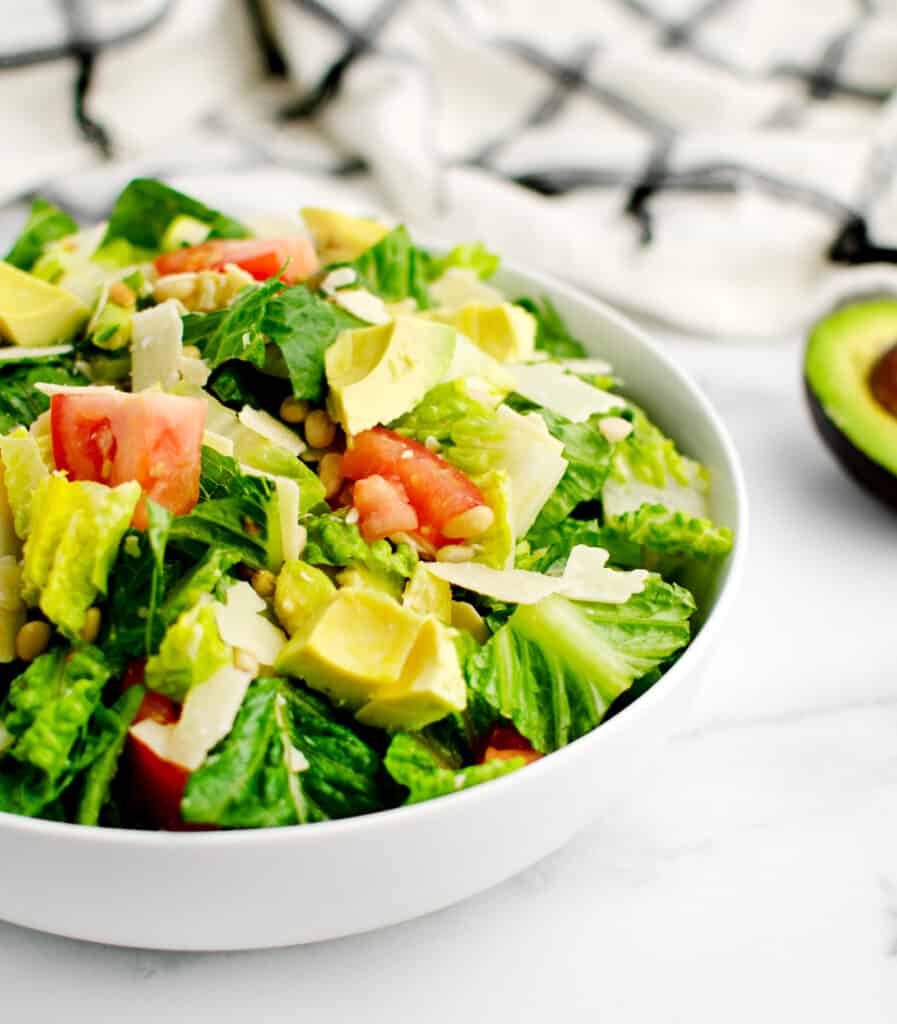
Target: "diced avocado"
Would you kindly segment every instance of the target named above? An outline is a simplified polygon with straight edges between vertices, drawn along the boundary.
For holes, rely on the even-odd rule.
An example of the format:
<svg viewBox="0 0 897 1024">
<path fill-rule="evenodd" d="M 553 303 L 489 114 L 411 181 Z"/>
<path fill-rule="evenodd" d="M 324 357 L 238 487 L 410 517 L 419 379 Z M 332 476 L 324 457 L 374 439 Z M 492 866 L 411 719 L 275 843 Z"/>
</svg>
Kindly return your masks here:
<svg viewBox="0 0 897 1024">
<path fill-rule="evenodd" d="M 161 239 L 161 248 L 163 252 L 170 252 L 185 247 L 199 245 L 207 239 L 212 226 L 187 215 L 179 215 L 174 218 L 168 226 Z"/>
<path fill-rule="evenodd" d="M 389 228 L 371 219 L 353 217 L 338 211 L 323 208 L 305 207 L 301 212 L 304 222 L 314 238 L 317 251 L 323 265 L 353 260 L 389 233 Z"/>
<path fill-rule="evenodd" d="M 463 710 L 466 705 L 466 686 L 453 637 L 453 632 L 429 617 L 421 626 L 415 643 L 404 666 L 400 680 L 395 686 L 382 689 L 375 697 L 357 712 L 356 718 L 364 724 L 391 730 L 418 730 L 450 713 Z"/>
<path fill-rule="evenodd" d="M 897 506 L 897 300 L 883 297 L 854 303 L 839 309 L 817 323 L 811 331 L 806 351 L 804 370 L 806 389 L 813 418 L 822 438 L 845 469 L 861 484 L 884 501 Z"/>
<path fill-rule="evenodd" d="M 319 615 L 293 636 L 281 653 L 276 666 L 277 670 L 303 679 L 313 688 L 326 694 L 337 703 L 359 708 L 385 688 L 395 687 L 400 681 L 405 664 L 415 644 L 423 619 L 403 608 L 386 594 L 349 587 L 339 591 Z"/>
<path fill-rule="evenodd" d="M 219 668 L 233 664 L 233 650 L 220 636 L 212 600 L 205 594 L 194 607 L 182 613 L 167 630 L 162 640 L 158 653 L 149 658 L 146 664 L 145 679 L 147 687 L 181 703 L 192 688 L 212 676 Z"/>
<path fill-rule="evenodd" d="M 89 308 L 68 291 L 39 279 L 4 262 L 0 262 L 0 337 L 13 344 L 28 347 L 46 346 L 70 340 L 89 318 Z"/>
<path fill-rule="evenodd" d="M 326 605 L 336 593 L 336 588 L 330 579 L 323 571 L 300 560 L 286 561 L 277 578 L 274 603 L 276 616 L 290 637 L 309 623 Z"/>
<path fill-rule="evenodd" d="M 136 309 L 136 304 L 131 306 L 123 306 L 111 300 L 104 305 L 90 332 L 90 340 L 96 346 L 105 350 L 116 351 L 125 347 L 130 343 L 132 332 L 132 317 Z"/>
<path fill-rule="evenodd" d="M 452 606 L 451 587 L 448 582 L 437 577 L 428 571 L 423 564 L 418 563 L 405 589 L 403 597 L 403 606 L 422 616 L 431 616 L 445 625 L 451 625 Z"/>
<path fill-rule="evenodd" d="M 506 302 L 495 306 L 488 306 L 477 303 L 469 303 L 451 312 L 431 314 L 438 321 L 452 325 L 469 338 L 480 348 L 501 362 L 519 362 L 531 357 L 534 351 L 537 326 L 535 318 L 529 312 L 514 304 Z"/>
<path fill-rule="evenodd" d="M 337 582 L 341 588 L 352 587 L 377 591 L 385 594 L 397 600 L 402 596 L 402 581 L 400 577 L 386 575 L 361 566 L 352 566 L 341 571 L 336 578 Z"/>
<path fill-rule="evenodd" d="M 382 423 L 388 423 L 414 407 L 433 386 L 441 380 L 450 364 L 454 350 L 455 332 L 450 326 L 417 318 L 400 317 L 393 322 L 366 328 L 343 331 L 325 354 L 325 366 L 330 392 L 329 402 L 331 413 L 350 435 Z"/>
</svg>

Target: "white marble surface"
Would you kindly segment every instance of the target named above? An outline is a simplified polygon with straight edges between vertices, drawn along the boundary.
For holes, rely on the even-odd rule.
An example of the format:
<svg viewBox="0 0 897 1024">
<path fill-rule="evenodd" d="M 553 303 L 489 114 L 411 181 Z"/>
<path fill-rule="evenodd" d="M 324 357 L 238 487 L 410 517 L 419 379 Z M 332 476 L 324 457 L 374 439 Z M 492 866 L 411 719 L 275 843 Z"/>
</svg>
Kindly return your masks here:
<svg viewBox="0 0 897 1024">
<path fill-rule="evenodd" d="M 752 550 L 745 584 L 714 662 L 711 680 L 688 731 L 673 742 L 659 774 L 612 820 L 587 831 L 559 853 L 495 890 L 453 909 L 382 932 L 312 947 L 246 954 L 188 955 L 130 951 L 84 945 L 0 924 L 0 996 L 3 1018 L 18 1021 L 179 1020 L 446 1022 L 461 1020 L 668 1022 L 747 1024 L 762 1020 L 881 1024 L 897 1020 L 897 661 L 894 657 L 897 519 L 844 480 L 814 435 L 802 402 L 797 342 L 729 346 L 669 341 L 670 345 L 706 387 L 732 430 L 744 460 L 753 504 Z"/>
</svg>

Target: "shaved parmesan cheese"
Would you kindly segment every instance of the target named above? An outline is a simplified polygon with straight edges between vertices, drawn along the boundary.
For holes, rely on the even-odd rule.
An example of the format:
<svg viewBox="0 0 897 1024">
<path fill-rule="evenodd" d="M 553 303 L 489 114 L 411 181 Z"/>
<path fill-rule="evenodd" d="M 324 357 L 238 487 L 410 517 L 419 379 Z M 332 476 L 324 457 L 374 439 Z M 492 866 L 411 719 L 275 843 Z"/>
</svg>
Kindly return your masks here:
<svg viewBox="0 0 897 1024">
<path fill-rule="evenodd" d="M 622 571 L 605 568 L 610 553 L 602 548 L 577 545 L 571 551 L 561 580 L 562 586 L 561 593 L 570 600 L 617 604 L 625 603 L 633 595 L 642 592 L 649 573 L 642 569 Z"/>
<path fill-rule="evenodd" d="M 497 306 L 507 301 L 505 296 L 498 290 L 482 281 L 474 270 L 467 268 L 449 267 L 442 276 L 430 285 L 429 293 L 434 306 L 441 312 L 450 312 L 471 303 L 487 306 Z"/>
<path fill-rule="evenodd" d="M 325 276 L 320 285 L 321 289 L 325 294 L 332 295 L 339 289 L 343 288 L 355 282 L 357 278 L 357 274 L 353 268 L 345 266 L 335 269 Z"/>
<path fill-rule="evenodd" d="M 178 764 L 192 771 L 202 764 L 208 752 L 229 733 L 252 678 L 251 673 L 225 665 L 205 681 L 192 688 L 187 694 L 179 719 L 175 724 L 165 725 L 148 718 L 132 726 L 130 734 L 148 746 L 161 758 Z"/>
<path fill-rule="evenodd" d="M 183 361 L 183 323 L 176 304 L 172 299 L 132 315 L 132 390 L 136 392 L 157 386 L 166 391 L 179 382 Z"/>
<path fill-rule="evenodd" d="M 619 396 L 596 388 L 567 373 L 557 364 L 545 363 L 536 365 L 518 364 L 507 365 L 507 369 L 514 376 L 516 383 L 515 390 L 524 397 L 574 422 L 582 422 L 594 414 L 602 414 L 616 408 L 625 407 L 627 403 Z"/>
<path fill-rule="evenodd" d="M 568 464 L 563 456 L 564 444 L 551 435 L 542 417 L 535 413 L 522 415 L 504 405 L 497 409 L 496 416 L 503 426 L 502 456 L 499 467 L 507 473 L 511 488 L 510 513 L 513 519 L 514 537 L 523 537 L 530 528 L 566 471 Z"/>
<path fill-rule="evenodd" d="M 247 405 L 242 408 L 238 416 L 239 422 L 252 431 L 274 444 L 287 450 L 293 455 L 298 457 L 307 447 L 298 434 L 280 421 L 263 410 L 255 409 Z"/>
<path fill-rule="evenodd" d="M 568 358 L 560 361 L 560 365 L 570 372 L 589 375 L 605 376 L 612 373 L 612 367 L 610 363 L 598 358 Z"/>
<path fill-rule="evenodd" d="M 189 357 L 183 356 L 181 362 L 181 374 L 184 382 L 192 388 L 198 389 L 203 387 L 206 383 L 211 373 L 211 370 L 207 363 L 201 358 Z"/>
<path fill-rule="evenodd" d="M 622 571 L 605 568 L 610 553 L 601 548 L 578 545 L 572 549 L 563 576 L 554 576 L 518 569 L 497 570 L 478 563 L 422 563 L 430 573 L 456 586 L 512 604 L 533 604 L 556 593 L 574 601 L 621 604 L 644 589 L 644 584 L 650 573 L 644 570 Z"/>
<path fill-rule="evenodd" d="M 560 577 L 552 577 L 531 571 L 515 569 L 498 570 L 479 563 L 470 562 L 458 563 L 435 562 L 422 563 L 431 574 L 452 584 L 477 593 L 514 604 L 534 604 L 546 597 L 560 592 L 563 585 Z"/>
<path fill-rule="evenodd" d="M 233 457 L 234 451 L 234 444 L 233 440 L 220 434 L 210 430 L 205 430 L 203 433 L 202 444 L 225 456 Z"/>
<path fill-rule="evenodd" d="M 269 668 L 273 666 L 286 640 L 286 634 L 261 614 L 267 609 L 267 604 L 246 581 L 235 582 L 228 590 L 224 604 L 216 602 L 214 612 L 220 635 L 227 644 L 254 654 L 262 667 Z"/>
<path fill-rule="evenodd" d="M 332 298 L 335 303 L 359 319 L 371 324 L 386 324 L 392 319 L 383 300 L 364 289 L 344 289 L 334 292 Z"/>
<path fill-rule="evenodd" d="M 23 347 L 11 346 L 7 348 L 0 348 L 0 363 L 28 361 L 34 359 L 45 359 L 67 354 L 73 352 L 73 345 L 58 345 L 57 346 L 35 347 Z"/>
<path fill-rule="evenodd" d="M 120 393 L 118 389 L 110 385 L 94 385 L 78 386 L 64 385 L 42 382 L 35 382 L 34 388 L 49 397 L 59 394 L 95 394 Z"/>
</svg>

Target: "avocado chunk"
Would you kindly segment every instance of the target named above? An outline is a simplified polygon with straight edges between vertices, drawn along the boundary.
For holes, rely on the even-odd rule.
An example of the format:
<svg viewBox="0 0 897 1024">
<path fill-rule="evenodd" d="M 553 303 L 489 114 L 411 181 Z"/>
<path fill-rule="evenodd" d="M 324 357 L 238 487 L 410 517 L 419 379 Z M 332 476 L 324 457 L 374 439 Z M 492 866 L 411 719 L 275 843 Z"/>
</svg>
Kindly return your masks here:
<svg viewBox="0 0 897 1024">
<path fill-rule="evenodd" d="M 535 317 L 519 306 L 506 302 L 491 307 L 478 303 L 470 303 L 450 312 L 432 314 L 434 319 L 454 326 L 478 347 L 500 362 L 519 362 L 530 358 L 535 350 L 536 326 Z"/>
<path fill-rule="evenodd" d="M 290 637 L 301 630 L 323 609 L 336 593 L 335 586 L 323 571 L 298 559 L 285 562 L 277 578 L 274 601 L 275 615 Z"/>
<path fill-rule="evenodd" d="M 423 616 L 431 616 L 445 625 L 451 625 L 452 607 L 451 584 L 429 572 L 422 563 L 418 563 L 405 589 L 402 601 L 404 607 Z"/>
<path fill-rule="evenodd" d="M 301 212 L 304 222 L 314 238 L 315 245 L 323 265 L 354 260 L 363 252 L 377 243 L 389 232 L 389 228 L 371 219 L 354 217 L 334 210 L 306 206 Z"/>
<path fill-rule="evenodd" d="M 401 679 L 394 687 L 385 688 L 372 700 L 357 712 L 356 718 L 364 724 L 391 730 L 418 730 L 450 713 L 463 710 L 466 704 L 466 688 L 452 632 L 430 617 L 421 627 L 414 646 L 404 666 Z"/>
<path fill-rule="evenodd" d="M 388 323 L 371 327 L 342 331 L 325 355 L 325 369 L 331 393 L 328 400 L 331 414 L 350 435 L 380 424 L 389 423 L 414 407 L 445 374 L 452 360 L 455 342 L 455 330 L 448 325 L 411 317 L 401 317 Z"/>
<path fill-rule="evenodd" d="M 205 242 L 211 231 L 211 225 L 187 215 L 177 215 L 166 228 L 161 240 L 161 247 L 163 252 L 170 252 L 185 247 L 195 246 Z"/>
<path fill-rule="evenodd" d="M 319 615 L 293 636 L 281 653 L 276 666 L 277 670 L 303 679 L 313 688 L 325 693 L 335 702 L 357 708 L 365 703 L 380 690 L 397 685 L 423 620 L 418 616 L 403 609 L 395 600 L 379 592 L 346 587 L 339 591 Z"/>
<path fill-rule="evenodd" d="M 810 332 L 805 356 L 804 371 L 805 387 L 813 419 L 822 438 L 846 471 L 863 486 L 884 501 L 897 507 L 897 299 L 882 298 L 862 301 L 843 307 L 819 321 Z"/>
<path fill-rule="evenodd" d="M 0 337 L 13 344 L 26 347 L 46 346 L 69 341 L 86 322 L 90 314 L 88 307 L 68 291 L 39 279 L 4 262 L 0 262 Z"/>
<path fill-rule="evenodd" d="M 400 577 L 392 576 L 369 569 L 362 566 L 355 565 L 342 570 L 336 577 L 337 582 L 342 589 L 351 587 L 378 591 L 398 600 L 402 593 L 402 582 Z"/>
</svg>

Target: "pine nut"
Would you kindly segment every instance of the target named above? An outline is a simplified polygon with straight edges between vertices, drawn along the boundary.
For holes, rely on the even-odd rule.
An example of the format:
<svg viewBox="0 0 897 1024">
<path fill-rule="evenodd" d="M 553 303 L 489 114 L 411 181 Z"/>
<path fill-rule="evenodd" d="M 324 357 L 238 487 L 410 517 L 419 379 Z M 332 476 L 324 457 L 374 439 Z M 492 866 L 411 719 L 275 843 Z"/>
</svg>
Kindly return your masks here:
<svg viewBox="0 0 897 1024">
<path fill-rule="evenodd" d="M 471 633 L 476 641 L 481 644 L 485 644 L 489 637 L 489 631 L 483 619 L 471 603 L 462 601 L 451 601 L 451 624 L 454 628 Z"/>
<path fill-rule="evenodd" d="M 309 412 L 309 404 L 307 401 L 298 399 L 291 395 L 283 400 L 280 406 L 279 413 L 281 419 L 285 422 L 291 424 L 297 424 L 303 422 L 306 418 Z"/>
<path fill-rule="evenodd" d="M 15 649 L 17 657 L 24 661 L 32 661 L 45 652 L 49 645 L 51 637 L 51 628 L 47 622 L 40 620 L 33 620 L 26 623 L 19 629 L 15 641 Z"/>
<path fill-rule="evenodd" d="M 136 304 L 136 296 L 132 289 L 122 281 L 118 281 L 110 285 L 108 294 L 109 299 L 118 305 L 124 307 L 128 307 Z"/>
<path fill-rule="evenodd" d="M 461 545 L 448 545 L 439 549 L 436 554 L 436 560 L 440 562 L 460 563 L 471 561 L 475 552 L 473 547 Z"/>
<path fill-rule="evenodd" d="M 334 441 L 336 434 L 335 424 L 325 410 L 312 410 L 305 419 L 305 434 L 308 444 L 313 448 L 321 449 L 329 447 Z"/>
<path fill-rule="evenodd" d="M 330 451 L 321 458 L 318 469 L 318 475 L 325 488 L 325 497 L 330 498 L 337 494 L 342 484 L 343 478 L 341 468 L 342 456 Z"/>
<path fill-rule="evenodd" d="M 241 648 L 234 648 L 233 657 L 233 661 L 234 667 L 240 670 L 248 672 L 254 677 L 258 675 L 259 669 L 259 662 L 256 656 L 251 652 Z"/>
<path fill-rule="evenodd" d="M 602 418 L 599 422 L 599 430 L 606 439 L 612 443 L 616 443 L 624 440 L 633 432 L 633 426 L 631 422 L 621 417 L 611 416 Z"/>
<path fill-rule="evenodd" d="M 191 345 L 185 345 L 182 350 L 182 357 L 196 359 L 201 358 L 201 353 L 198 347 Z"/>
<path fill-rule="evenodd" d="M 91 645 L 97 638 L 99 634 L 102 621 L 102 614 L 99 608 L 95 607 L 91 607 L 86 611 L 85 621 L 80 634 L 82 640 Z"/>
<path fill-rule="evenodd" d="M 264 569 L 253 572 L 251 579 L 251 584 L 256 593 L 263 598 L 268 598 L 274 595 L 276 587 L 276 576 L 269 570 Z"/>
<path fill-rule="evenodd" d="M 494 513 L 488 505 L 477 505 L 457 515 L 442 525 L 441 533 L 448 539 L 468 539 L 481 536 L 491 527 L 494 521 Z"/>
</svg>

